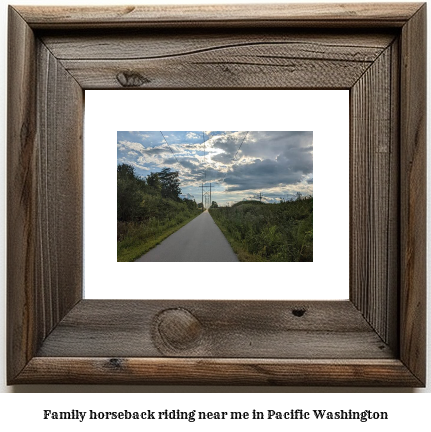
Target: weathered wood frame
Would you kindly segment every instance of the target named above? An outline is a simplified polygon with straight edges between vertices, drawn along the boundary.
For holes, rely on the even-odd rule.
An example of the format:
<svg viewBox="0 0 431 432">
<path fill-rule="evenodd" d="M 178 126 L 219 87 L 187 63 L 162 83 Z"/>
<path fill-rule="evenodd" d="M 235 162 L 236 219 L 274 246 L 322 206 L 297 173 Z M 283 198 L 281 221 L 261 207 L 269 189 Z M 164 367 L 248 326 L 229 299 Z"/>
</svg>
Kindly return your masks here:
<svg viewBox="0 0 431 432">
<path fill-rule="evenodd" d="M 64 7 L 9 7 L 8 94 L 8 228 L 7 257 L 8 383 L 138 383 L 402 386 L 425 386 L 425 181 L 426 111 L 425 88 L 425 4 L 306 4 L 251 6 L 68 8 Z M 118 89 L 125 88 L 258 88 L 350 88 L 351 130 L 350 153 L 350 300 L 341 302 L 255 301 L 95 301 L 82 299 L 82 158 L 84 89 Z"/>
</svg>

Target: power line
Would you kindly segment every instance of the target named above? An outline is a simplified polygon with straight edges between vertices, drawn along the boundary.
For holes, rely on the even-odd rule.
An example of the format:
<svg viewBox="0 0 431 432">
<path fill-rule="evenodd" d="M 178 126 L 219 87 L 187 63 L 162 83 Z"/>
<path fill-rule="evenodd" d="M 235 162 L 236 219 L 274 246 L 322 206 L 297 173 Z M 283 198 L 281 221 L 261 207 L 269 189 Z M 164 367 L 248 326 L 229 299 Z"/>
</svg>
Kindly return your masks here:
<svg viewBox="0 0 431 432">
<path fill-rule="evenodd" d="M 178 160 L 173 151 L 171 147 L 167 141 L 166 138 L 162 132 L 161 130 L 160 132 L 163 138 L 170 150 L 177 163 L 179 168 L 178 169 L 178 175 L 182 169 L 181 170 L 181 165 Z"/>
<path fill-rule="evenodd" d="M 249 132 L 250 131 L 247 131 L 237 151 L 235 155 L 232 160 L 232 161 L 235 160 L 235 159 L 243 144 Z"/>
<path fill-rule="evenodd" d="M 209 194 L 209 203 L 208 207 L 212 206 L 211 205 L 211 190 L 212 186 L 211 182 L 208 187 L 204 182 L 203 181 L 201 186 L 202 190 L 202 211 L 204 211 L 205 206 L 204 202 L 204 198 L 206 203 Z M 204 151 L 203 169 L 204 179 L 202 179 L 206 182 L 206 172 L 207 168 L 206 163 L 206 141 L 208 141 L 213 137 L 208 134 L 207 133 L 208 139 L 209 140 L 205 140 L 205 131 L 202 131 L 202 135 Z M 209 192 L 208 191 L 204 191 L 204 188 L 208 188 L 209 186 Z"/>
<path fill-rule="evenodd" d="M 160 132 L 169 148 L 174 157 L 178 164 L 179 164 L 179 162 L 174 153 L 172 149 L 166 139 L 163 133 L 160 130 Z"/>
<path fill-rule="evenodd" d="M 203 137 L 205 137 L 205 135 L 207 135 L 208 137 L 207 141 L 206 139 L 205 142 L 206 142 L 213 138 L 214 137 L 210 135 L 212 134 L 206 134 L 205 133 L 205 131 L 203 131 Z"/>
<path fill-rule="evenodd" d="M 235 164 L 236 163 L 235 159 L 242 146 L 246 139 L 250 131 L 247 131 L 242 140 L 236 152 L 234 157 L 232 158 L 231 162 L 234 161 L 234 163 L 228 168 L 232 168 Z M 229 174 L 229 169 L 226 173 L 226 174 L 222 179 L 217 181 L 220 184 L 222 184 L 228 176 Z M 226 193 L 226 189 L 224 192 Z"/>
<path fill-rule="evenodd" d="M 205 144 L 208 140 L 209 141 L 214 138 L 214 136 L 203 131 L 204 157 L 205 169 L 204 167 L 205 173 L 205 181 L 207 181 L 206 178 L 206 170 L 207 168 L 205 159 L 205 155 L 206 149 Z M 210 188 L 209 193 L 209 200 L 210 198 L 209 206 L 211 206 L 212 202 L 211 192 L 212 184 L 211 182 L 209 188 Z M 220 180 L 216 180 L 216 184 L 218 181 L 219 183 L 224 181 L 224 179 Z M 208 195 L 208 192 L 204 193 L 203 192 L 203 197 L 206 195 Z M 205 138 L 205 134 L 208 138 L 206 141 Z M 203 185 L 200 187 L 209 187 L 207 186 L 203 186 Z M 248 133 L 247 131 L 247 133 L 246 136 Z M 243 141 L 244 143 L 244 138 Z"/>
<path fill-rule="evenodd" d="M 206 179 L 206 172 L 207 168 L 206 159 L 206 145 L 205 145 L 207 141 L 209 141 L 214 137 L 209 134 L 205 134 L 205 132 L 206 131 L 202 131 L 202 135 L 204 150 L 204 170 L 203 170 L 205 181 Z M 209 138 L 206 141 L 205 139 L 205 135 Z"/>
<path fill-rule="evenodd" d="M 206 182 L 206 166 L 205 162 L 206 156 L 206 149 L 205 145 L 204 130 L 203 132 L 203 136 L 202 134 L 204 149 L 204 178 Z"/>
<path fill-rule="evenodd" d="M 231 162 L 234 161 L 245 140 L 249 132 L 250 131 L 247 131 L 237 151 L 235 155 L 232 159 Z M 221 181 L 220 183 L 225 182 L 223 181 L 227 178 L 229 171 L 227 171 L 225 176 L 224 177 Z M 235 163 L 229 167 L 232 168 L 235 164 Z"/>
<path fill-rule="evenodd" d="M 207 182 L 207 178 L 206 173 L 207 169 L 206 154 L 206 142 L 211 140 L 214 136 L 203 131 L 202 132 L 203 145 L 204 151 L 204 155 L 203 164 L 204 166 L 201 172 L 202 174 L 203 181 Z M 236 162 L 236 158 L 250 131 L 247 131 L 243 137 L 239 146 L 234 156 L 231 161 Z M 202 182 L 202 186 L 198 186 L 202 188 L 202 199 L 207 198 L 208 192 L 203 192 L 203 189 L 209 187 L 210 189 L 209 193 L 210 201 L 210 206 L 212 202 L 211 197 L 211 189 L 212 185 L 210 182 L 210 186 L 204 186 Z M 227 177 L 228 173 L 220 180 L 215 180 L 216 183 L 223 183 Z M 205 140 L 205 134 L 209 138 Z M 236 164 L 234 163 L 230 168 L 231 168 Z"/>
</svg>

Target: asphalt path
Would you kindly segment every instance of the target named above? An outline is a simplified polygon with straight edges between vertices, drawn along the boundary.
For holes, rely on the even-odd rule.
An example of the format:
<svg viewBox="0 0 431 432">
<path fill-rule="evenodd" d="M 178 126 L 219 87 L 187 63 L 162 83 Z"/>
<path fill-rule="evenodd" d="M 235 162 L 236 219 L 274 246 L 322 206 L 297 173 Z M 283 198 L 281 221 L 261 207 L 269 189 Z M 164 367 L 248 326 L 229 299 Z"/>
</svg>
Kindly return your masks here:
<svg viewBox="0 0 431 432">
<path fill-rule="evenodd" d="M 137 262 L 230 262 L 239 261 L 225 237 L 207 210 L 186 225 L 167 238 L 160 244 L 135 261 Z"/>
</svg>

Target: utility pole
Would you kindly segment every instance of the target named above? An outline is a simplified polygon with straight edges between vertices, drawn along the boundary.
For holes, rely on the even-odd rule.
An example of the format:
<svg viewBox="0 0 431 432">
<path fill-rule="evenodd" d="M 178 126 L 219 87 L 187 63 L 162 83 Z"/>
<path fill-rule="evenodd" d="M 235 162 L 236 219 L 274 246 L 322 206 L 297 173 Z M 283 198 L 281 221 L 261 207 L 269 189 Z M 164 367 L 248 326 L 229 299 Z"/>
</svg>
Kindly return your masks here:
<svg viewBox="0 0 431 432">
<path fill-rule="evenodd" d="M 204 211 L 205 205 L 209 197 L 211 200 L 211 183 L 210 186 L 202 184 L 200 187 L 202 188 L 202 211 Z M 210 192 L 206 191 L 204 193 L 204 188 L 210 188 Z M 210 194 L 209 196 L 208 198 L 208 194 Z M 205 197 L 205 201 L 204 203 L 204 199 Z"/>
</svg>

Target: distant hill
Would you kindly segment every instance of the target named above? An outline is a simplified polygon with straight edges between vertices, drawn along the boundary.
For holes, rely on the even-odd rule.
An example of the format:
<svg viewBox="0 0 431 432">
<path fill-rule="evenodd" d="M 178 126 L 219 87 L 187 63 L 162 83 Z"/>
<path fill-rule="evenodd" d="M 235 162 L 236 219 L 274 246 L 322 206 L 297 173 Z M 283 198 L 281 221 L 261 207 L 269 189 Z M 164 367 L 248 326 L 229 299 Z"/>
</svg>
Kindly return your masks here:
<svg viewBox="0 0 431 432">
<path fill-rule="evenodd" d="M 231 207 L 236 207 L 247 204 L 258 205 L 265 205 L 265 203 L 260 201 L 254 200 L 243 200 L 245 201 L 241 201 L 232 205 Z"/>
</svg>

